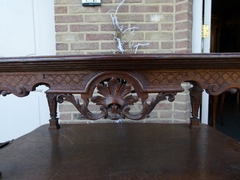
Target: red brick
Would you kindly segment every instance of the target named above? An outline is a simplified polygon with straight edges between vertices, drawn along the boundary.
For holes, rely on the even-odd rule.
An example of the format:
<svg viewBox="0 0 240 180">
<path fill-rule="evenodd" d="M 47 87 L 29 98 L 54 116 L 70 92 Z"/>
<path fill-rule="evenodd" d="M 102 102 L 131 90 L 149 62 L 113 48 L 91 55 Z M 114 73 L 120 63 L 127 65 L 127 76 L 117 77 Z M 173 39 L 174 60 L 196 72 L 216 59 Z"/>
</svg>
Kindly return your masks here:
<svg viewBox="0 0 240 180">
<path fill-rule="evenodd" d="M 101 31 L 114 31 L 114 26 L 111 22 L 111 24 L 101 24 Z M 126 24 L 120 23 L 121 27 L 122 25 L 124 29 L 128 28 L 128 24 Z"/>
<path fill-rule="evenodd" d="M 72 43 L 71 46 L 71 50 L 98 50 L 99 48 L 99 47 L 98 43 L 91 43 L 87 42 L 84 42 L 80 43 Z"/>
<path fill-rule="evenodd" d="M 145 0 L 145 3 L 173 3 L 173 0 Z"/>
<path fill-rule="evenodd" d="M 56 50 L 68 50 L 68 44 L 66 43 L 56 43 Z"/>
<path fill-rule="evenodd" d="M 162 110 L 172 110 L 172 105 L 173 107 L 172 103 L 167 103 L 161 102 L 159 103 L 158 103 L 156 107 L 155 108 L 155 109 Z"/>
<path fill-rule="evenodd" d="M 56 40 L 57 42 L 62 41 L 64 42 L 69 41 L 75 41 L 73 42 L 77 41 L 81 41 L 84 40 L 84 34 L 77 33 L 79 34 L 74 33 L 70 34 L 71 33 L 60 33 L 56 35 Z"/>
<path fill-rule="evenodd" d="M 81 25 L 70 25 L 70 31 L 73 32 L 83 32 L 94 31 L 98 31 L 98 25 L 89 25 L 83 24 Z"/>
<path fill-rule="evenodd" d="M 64 104 L 60 104 L 59 107 L 59 111 L 63 112 L 76 111 L 76 107 L 75 109 L 74 105 L 70 104 L 66 104 L 64 101 Z"/>
<path fill-rule="evenodd" d="M 179 50 L 178 51 L 176 48 L 175 53 L 191 53 L 191 49 Z"/>
<path fill-rule="evenodd" d="M 174 109 L 177 110 L 183 111 L 188 110 L 190 110 L 190 104 L 188 103 L 179 103 L 175 102 L 174 105 Z"/>
<path fill-rule="evenodd" d="M 185 11 L 187 12 L 183 12 L 175 15 L 175 19 L 176 21 L 185 20 L 190 20 L 191 19 L 189 13 L 190 12 Z"/>
<path fill-rule="evenodd" d="M 92 41 L 107 40 L 113 40 L 113 35 L 111 34 L 86 34 L 86 40 L 88 41 Z"/>
<path fill-rule="evenodd" d="M 55 14 L 66 14 L 67 12 L 67 6 L 56 6 L 55 9 Z"/>
<path fill-rule="evenodd" d="M 144 20 L 144 15 L 140 14 L 123 14 L 125 15 L 121 14 L 117 16 L 120 23 L 121 22 L 132 22 L 130 21 L 137 22 L 143 22 Z"/>
<path fill-rule="evenodd" d="M 173 36 L 172 32 L 168 32 L 164 31 L 166 32 L 162 31 L 164 32 L 149 32 L 145 33 L 145 38 L 147 41 L 151 41 L 164 40 L 173 40 Z"/>
<path fill-rule="evenodd" d="M 189 33 L 188 31 L 184 31 L 182 32 L 175 32 L 175 39 L 187 39 L 189 36 L 188 32 Z"/>
<path fill-rule="evenodd" d="M 185 40 L 186 41 L 176 41 L 175 44 L 175 48 L 185 48 L 189 47 L 189 41 Z"/>
<path fill-rule="evenodd" d="M 189 96 L 185 94 L 178 93 L 176 97 L 175 95 L 175 101 L 177 101 L 184 102 L 189 101 Z"/>
<path fill-rule="evenodd" d="M 161 49 L 173 49 L 173 42 L 161 42 Z"/>
<path fill-rule="evenodd" d="M 161 24 L 161 30 L 167 30 L 170 31 L 168 30 L 172 31 L 173 29 L 173 24 Z"/>
<path fill-rule="evenodd" d="M 190 112 L 180 111 L 174 111 L 174 115 L 173 118 L 176 119 L 186 120 L 189 119 L 190 114 L 188 113 Z"/>
<path fill-rule="evenodd" d="M 135 31 L 158 31 L 158 24 L 153 24 L 147 23 L 149 24 L 132 24 L 131 27 L 136 27 L 139 28 Z"/>
<path fill-rule="evenodd" d="M 136 5 L 132 6 L 131 7 L 131 12 L 159 12 L 159 6 L 153 5 L 155 6 L 148 6 L 144 5 L 140 6 L 134 6 Z"/>
<path fill-rule="evenodd" d="M 58 4 L 79 4 L 80 3 L 79 0 L 55 0 L 55 4 L 57 5 Z"/>
<path fill-rule="evenodd" d="M 184 22 L 175 23 L 175 30 L 189 30 L 190 23 L 186 21 Z"/>
<path fill-rule="evenodd" d="M 58 32 L 67 32 L 68 30 L 68 25 L 56 25 L 55 27 L 55 31 Z"/>
<path fill-rule="evenodd" d="M 188 10 L 189 6 L 189 4 L 190 3 L 187 2 L 183 3 L 176 5 L 176 11 L 178 12 L 183 11 L 186 10 L 184 11 Z"/>
<path fill-rule="evenodd" d="M 176 0 L 176 3 L 185 2 L 187 0 Z"/>
<path fill-rule="evenodd" d="M 69 113 L 62 113 L 61 111 L 59 119 L 62 120 L 71 120 L 71 114 Z"/>
<path fill-rule="evenodd" d="M 113 2 L 112 0 L 102 0 L 102 4 L 110 3 L 114 3 Z"/>
<path fill-rule="evenodd" d="M 144 33 L 143 32 L 137 32 L 139 31 L 134 32 L 134 33 L 130 38 L 133 42 L 134 40 L 137 41 L 141 41 L 141 43 L 144 39 Z"/>
<path fill-rule="evenodd" d="M 77 5 L 69 6 L 69 14 L 75 14 L 90 13 L 98 13 L 99 10 L 101 6 L 97 6 L 93 8 L 94 7 L 89 6 L 91 7 L 85 7 L 87 6 L 83 7 L 79 2 L 79 5 Z"/>
<path fill-rule="evenodd" d="M 174 10 L 173 6 L 171 5 L 162 5 L 162 12 L 173 12 Z"/>
<path fill-rule="evenodd" d="M 101 9 L 100 9 L 102 13 L 107 13 L 108 12 L 113 14 L 114 14 L 117 6 L 116 5 L 112 5 L 110 6 L 102 6 Z M 123 5 L 118 9 L 118 13 L 124 13 L 129 12 L 129 6 L 125 5 Z M 109 12 L 109 10 L 114 10 L 112 11 Z"/>
<path fill-rule="evenodd" d="M 117 48 L 117 43 L 115 42 L 103 42 L 105 43 L 101 43 L 101 49 L 106 50 L 116 50 Z"/>
<path fill-rule="evenodd" d="M 125 3 L 142 3 L 144 1 L 142 0 L 125 0 L 124 4 Z M 119 3 L 123 1 L 122 0 L 115 0 L 115 3 Z"/>
<path fill-rule="evenodd" d="M 172 115 L 173 117 L 172 112 L 171 110 L 167 111 L 160 111 L 160 118 L 165 118 L 172 119 Z"/>
<path fill-rule="evenodd" d="M 69 15 L 65 16 L 55 16 L 55 23 L 68 23 L 79 22 L 83 22 L 83 18 L 82 15 Z"/>
<path fill-rule="evenodd" d="M 103 22 L 111 22 L 111 19 L 109 14 L 100 14 L 102 15 L 96 14 L 98 15 L 94 14 L 89 14 L 91 15 L 86 15 L 84 16 L 86 24 L 88 22 L 98 22 L 96 23 Z"/>
</svg>

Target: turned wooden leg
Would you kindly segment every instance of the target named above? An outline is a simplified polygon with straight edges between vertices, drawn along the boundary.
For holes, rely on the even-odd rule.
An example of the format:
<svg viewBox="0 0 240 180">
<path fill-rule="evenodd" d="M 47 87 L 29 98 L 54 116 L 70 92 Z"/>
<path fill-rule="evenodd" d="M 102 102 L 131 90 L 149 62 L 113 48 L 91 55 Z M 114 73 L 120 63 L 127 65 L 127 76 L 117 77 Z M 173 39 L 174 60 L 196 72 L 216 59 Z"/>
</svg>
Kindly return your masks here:
<svg viewBox="0 0 240 180">
<path fill-rule="evenodd" d="M 49 119 L 50 124 L 49 129 L 59 129 L 60 127 L 57 116 L 57 98 L 56 100 L 57 95 L 55 94 L 50 93 L 46 92 L 48 102 L 50 113 L 50 121 Z"/>
<path fill-rule="evenodd" d="M 191 100 L 192 112 L 192 117 L 190 119 L 190 125 L 191 129 L 193 127 L 200 127 L 200 121 L 198 117 L 198 114 L 199 110 L 202 100 L 202 95 L 203 89 L 196 83 L 192 83 L 193 87 L 189 89 L 190 93 Z"/>
</svg>

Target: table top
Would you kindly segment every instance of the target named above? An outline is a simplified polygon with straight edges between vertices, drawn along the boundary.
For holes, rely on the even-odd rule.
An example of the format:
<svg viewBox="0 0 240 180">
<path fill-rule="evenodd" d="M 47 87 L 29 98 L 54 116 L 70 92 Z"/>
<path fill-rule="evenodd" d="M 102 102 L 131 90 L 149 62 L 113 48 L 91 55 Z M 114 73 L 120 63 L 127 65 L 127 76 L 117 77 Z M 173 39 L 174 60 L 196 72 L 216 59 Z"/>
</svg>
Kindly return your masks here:
<svg viewBox="0 0 240 180">
<path fill-rule="evenodd" d="M 240 178 L 240 146 L 238 142 L 231 138 L 206 125 L 201 125 L 201 128 L 193 129 L 189 129 L 188 124 L 165 124 L 143 123 L 128 123 L 122 124 L 108 123 L 100 124 L 95 123 L 93 124 L 62 124 L 60 130 L 48 130 L 48 125 L 43 125 L 30 133 L 15 140 L 13 144 L 1 150 L 0 152 L 2 179 L 39 179 L 43 180 L 56 179 L 84 179 L 88 180 L 95 179 L 162 179 L 166 180 L 179 179 L 236 179 Z"/>
</svg>

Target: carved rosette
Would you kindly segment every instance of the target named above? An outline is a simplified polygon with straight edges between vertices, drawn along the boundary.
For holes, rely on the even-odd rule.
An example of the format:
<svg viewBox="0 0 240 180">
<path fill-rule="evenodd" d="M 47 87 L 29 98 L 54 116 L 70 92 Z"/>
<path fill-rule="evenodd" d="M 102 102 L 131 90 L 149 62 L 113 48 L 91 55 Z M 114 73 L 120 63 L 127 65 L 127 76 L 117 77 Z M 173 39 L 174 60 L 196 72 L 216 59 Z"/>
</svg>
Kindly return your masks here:
<svg viewBox="0 0 240 180">
<path fill-rule="evenodd" d="M 74 95 L 70 94 L 59 94 L 57 97 L 57 101 L 61 104 L 64 100 L 71 102 L 86 119 L 95 120 L 102 118 L 107 118 L 113 120 L 123 119 L 127 118 L 135 120 L 139 120 L 148 117 L 151 112 L 157 104 L 159 102 L 167 99 L 171 102 L 174 101 L 176 93 L 170 92 L 172 93 L 158 93 L 158 95 L 148 103 L 146 99 L 146 94 L 140 96 L 138 95 L 131 84 L 124 80 L 114 77 L 111 78 L 103 81 L 96 85 L 98 95 L 92 97 L 82 98 L 83 102 L 84 103 L 80 104 L 79 99 L 75 99 Z M 131 106 L 138 102 L 142 98 L 142 109 L 140 112 L 132 113 L 130 112 Z M 94 113 L 90 111 L 88 107 L 90 101 L 96 105 L 100 106 L 100 113 Z"/>
</svg>

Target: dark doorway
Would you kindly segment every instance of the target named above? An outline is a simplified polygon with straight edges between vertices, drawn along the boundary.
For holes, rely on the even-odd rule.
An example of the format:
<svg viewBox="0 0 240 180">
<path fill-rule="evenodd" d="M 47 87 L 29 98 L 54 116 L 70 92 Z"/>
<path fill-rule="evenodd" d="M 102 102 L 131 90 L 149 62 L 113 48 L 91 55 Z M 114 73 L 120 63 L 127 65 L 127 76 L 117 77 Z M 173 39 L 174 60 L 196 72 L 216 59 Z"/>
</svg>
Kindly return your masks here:
<svg viewBox="0 0 240 180">
<path fill-rule="evenodd" d="M 212 24 L 213 34 L 211 34 L 215 37 L 214 41 L 212 38 L 212 47 L 211 51 L 214 52 L 240 52 L 240 1 L 238 0 L 212 0 Z"/>
<path fill-rule="evenodd" d="M 211 52 L 240 52 L 240 0 L 212 0 L 212 17 L 211 40 Z M 216 125 L 216 129 L 222 132 L 227 135 L 232 137 L 240 141 L 240 111 L 239 96 L 239 92 L 232 94 L 230 92 L 226 92 L 222 108 L 221 108 L 221 101 L 218 101 L 218 105 Z M 223 121 L 223 125 L 221 122 L 221 117 Z M 220 94 L 219 99 L 222 98 Z"/>
</svg>

